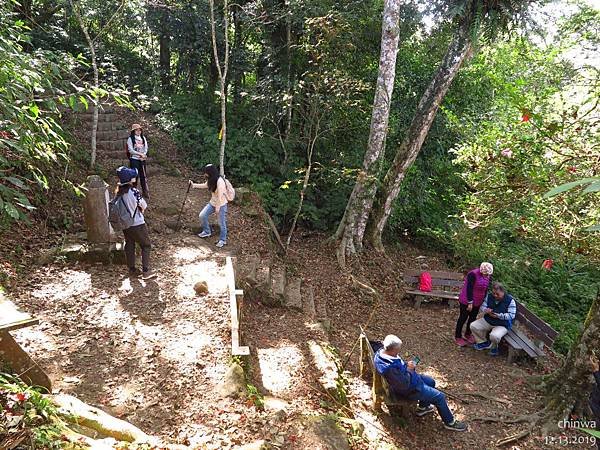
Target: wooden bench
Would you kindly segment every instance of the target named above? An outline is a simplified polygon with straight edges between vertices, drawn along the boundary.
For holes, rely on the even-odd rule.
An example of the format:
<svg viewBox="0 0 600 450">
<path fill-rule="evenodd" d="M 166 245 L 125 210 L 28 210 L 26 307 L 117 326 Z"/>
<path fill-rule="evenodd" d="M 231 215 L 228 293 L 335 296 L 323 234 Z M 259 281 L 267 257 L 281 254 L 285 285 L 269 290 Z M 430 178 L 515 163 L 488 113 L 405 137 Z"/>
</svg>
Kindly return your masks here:
<svg viewBox="0 0 600 450">
<path fill-rule="evenodd" d="M 379 373 L 376 369 L 374 363 L 375 351 L 372 344 L 376 341 L 370 341 L 361 326 L 360 343 L 360 355 L 359 368 L 361 378 L 372 383 L 372 389 L 373 409 L 377 412 L 382 412 L 382 403 L 386 404 L 390 415 L 400 416 L 405 418 L 409 416 L 417 402 L 408 400 L 403 400 L 392 396 L 388 383 Z"/>
<path fill-rule="evenodd" d="M 423 300 L 430 298 L 439 298 L 447 300 L 450 306 L 456 306 L 459 298 L 459 294 L 464 282 L 465 275 L 461 273 L 438 271 L 428 271 L 432 278 L 432 292 L 425 292 L 418 290 L 420 274 L 425 270 L 408 270 L 404 272 L 403 280 L 408 287 L 406 294 L 414 297 L 414 305 L 415 309 L 419 308 Z"/>
<path fill-rule="evenodd" d="M 544 346 L 551 347 L 559 334 L 558 332 L 528 309 L 521 303 L 517 302 L 517 312 L 515 322 L 512 327 L 503 339 L 508 346 L 508 362 L 511 363 L 515 361 L 517 357 L 524 353 L 533 358 L 545 357 Z M 524 329 L 534 337 L 533 341 L 525 334 Z"/>
<path fill-rule="evenodd" d="M 51 383 L 48 377 L 38 364 L 29 357 L 29 356 L 8 332 L 38 324 L 39 320 L 19 310 L 14 303 L 9 300 L 1 291 L 0 294 L 0 362 L 5 363 L 1 366 L 7 365 L 10 370 L 21 378 L 26 384 L 40 386 L 46 388 L 50 393 L 51 389 Z M 6 370 L 3 366 L 2 370 Z"/>
</svg>

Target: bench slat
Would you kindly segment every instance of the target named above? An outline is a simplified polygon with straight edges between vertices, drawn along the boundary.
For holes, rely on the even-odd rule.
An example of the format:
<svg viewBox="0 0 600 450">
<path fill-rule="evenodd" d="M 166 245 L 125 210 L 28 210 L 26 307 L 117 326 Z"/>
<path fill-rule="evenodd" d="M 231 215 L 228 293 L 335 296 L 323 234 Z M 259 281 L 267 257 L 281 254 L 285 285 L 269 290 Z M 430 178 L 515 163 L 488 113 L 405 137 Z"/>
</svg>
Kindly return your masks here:
<svg viewBox="0 0 600 450">
<path fill-rule="evenodd" d="M 559 333 L 555 330 L 547 323 L 540 318 L 528 309 L 523 303 L 517 302 L 517 311 L 530 322 L 536 326 L 540 331 L 546 335 L 553 341 L 555 340 Z"/>
<path fill-rule="evenodd" d="M 537 338 L 541 340 L 542 342 L 550 347 L 554 344 L 554 340 L 546 334 L 527 318 L 519 314 L 517 316 L 517 321 L 521 324 L 526 327 L 528 331 L 532 333 Z"/>
<path fill-rule="evenodd" d="M 409 290 L 405 292 L 408 294 L 424 296 L 425 297 L 436 297 L 450 299 L 454 300 L 458 300 L 459 296 L 457 293 L 438 291 L 425 292 L 417 290 Z"/>
<path fill-rule="evenodd" d="M 544 356 L 544 352 L 539 349 L 524 333 L 520 331 L 515 329 L 511 329 L 505 337 L 510 334 L 512 339 L 520 343 L 521 349 L 525 351 L 528 355 L 534 358 Z"/>
<path fill-rule="evenodd" d="M 0 331 L 8 331 L 31 326 L 39 323 L 39 320 L 26 313 L 20 311 L 14 303 L 6 298 L 1 292 L 0 295 Z"/>
<path fill-rule="evenodd" d="M 432 278 L 432 286 L 447 286 L 457 288 L 461 288 L 465 282 L 461 281 L 448 279 Z M 419 284 L 419 278 L 412 276 L 404 276 L 404 282 L 412 284 Z"/>
<path fill-rule="evenodd" d="M 465 275 L 461 273 L 453 272 L 438 271 L 420 270 L 409 269 L 404 271 L 403 275 L 411 277 L 419 277 L 421 273 L 426 271 L 430 274 L 432 278 L 454 280 L 464 281 Z"/>
</svg>

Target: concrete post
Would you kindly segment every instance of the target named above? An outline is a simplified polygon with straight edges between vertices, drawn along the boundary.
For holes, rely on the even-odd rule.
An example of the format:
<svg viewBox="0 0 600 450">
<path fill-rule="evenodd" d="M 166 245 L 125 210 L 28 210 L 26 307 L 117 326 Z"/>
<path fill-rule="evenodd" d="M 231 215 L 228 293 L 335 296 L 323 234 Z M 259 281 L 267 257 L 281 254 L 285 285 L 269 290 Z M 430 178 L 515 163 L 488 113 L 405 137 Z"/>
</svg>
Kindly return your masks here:
<svg viewBox="0 0 600 450">
<path fill-rule="evenodd" d="M 89 243 L 107 243 L 117 241 L 117 236 L 108 221 L 108 206 L 109 198 L 108 185 L 97 175 L 92 175 L 87 178 L 87 193 L 84 202 L 84 213 L 87 232 L 87 238 Z"/>
</svg>

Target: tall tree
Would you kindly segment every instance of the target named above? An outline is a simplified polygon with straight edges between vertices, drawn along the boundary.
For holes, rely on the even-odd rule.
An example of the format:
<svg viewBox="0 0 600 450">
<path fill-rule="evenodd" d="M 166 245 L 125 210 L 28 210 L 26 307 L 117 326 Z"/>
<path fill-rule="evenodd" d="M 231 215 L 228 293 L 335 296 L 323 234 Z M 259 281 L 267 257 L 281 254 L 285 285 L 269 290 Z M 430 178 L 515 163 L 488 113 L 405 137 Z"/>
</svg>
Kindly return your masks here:
<svg viewBox="0 0 600 450">
<path fill-rule="evenodd" d="M 464 61 L 472 51 L 474 42 L 482 33 L 492 38 L 501 30 L 508 30 L 513 24 L 523 21 L 527 16 L 528 8 L 536 0 L 453 0 L 445 4 L 456 23 L 456 29 L 442 62 L 420 100 L 404 138 L 398 148 L 392 164 L 388 170 L 377 193 L 364 235 L 355 237 L 355 242 L 366 240 L 377 249 L 384 250 L 381 239 L 383 230 L 391 213 L 393 204 L 400 190 L 400 185 L 406 173 L 419 153 L 435 118 L 437 112 L 446 94 Z"/>
<path fill-rule="evenodd" d="M 228 38 L 229 24 L 229 13 L 228 0 L 224 0 L 223 4 L 224 36 L 224 55 L 223 68 L 221 68 L 218 52 L 214 13 L 214 0 L 209 0 L 211 31 L 213 50 L 213 54 L 219 77 L 220 86 L 221 114 L 221 129 L 219 135 L 221 140 L 220 151 L 220 174 L 224 177 L 224 160 L 226 140 L 226 128 L 227 84 L 227 76 L 229 61 L 229 42 Z"/>
<path fill-rule="evenodd" d="M 369 139 L 363 162 L 363 168 L 359 173 L 353 190 L 351 194 L 342 220 L 336 233 L 336 237 L 340 240 L 337 251 L 339 264 L 345 266 L 346 253 L 352 254 L 362 249 L 362 239 L 377 188 L 377 181 L 381 168 L 381 163 L 384 153 L 387 134 L 390 109 L 395 79 L 396 58 L 398 53 L 400 0 L 386 0 L 384 4 L 379 70 L 374 99 Z"/>
</svg>

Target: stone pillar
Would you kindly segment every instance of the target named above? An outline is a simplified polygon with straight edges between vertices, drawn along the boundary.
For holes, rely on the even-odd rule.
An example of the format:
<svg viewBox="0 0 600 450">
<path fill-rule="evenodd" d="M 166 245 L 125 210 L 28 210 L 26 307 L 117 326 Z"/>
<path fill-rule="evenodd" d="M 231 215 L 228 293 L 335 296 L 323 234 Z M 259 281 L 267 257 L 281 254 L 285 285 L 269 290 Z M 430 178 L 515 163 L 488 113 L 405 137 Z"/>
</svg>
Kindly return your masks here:
<svg viewBox="0 0 600 450">
<path fill-rule="evenodd" d="M 108 221 L 108 206 L 109 198 L 108 185 L 97 175 L 92 175 L 87 178 L 87 193 L 84 202 L 84 213 L 87 232 L 87 238 L 89 243 L 105 243 L 114 242 L 118 239 L 114 231 Z"/>
</svg>

